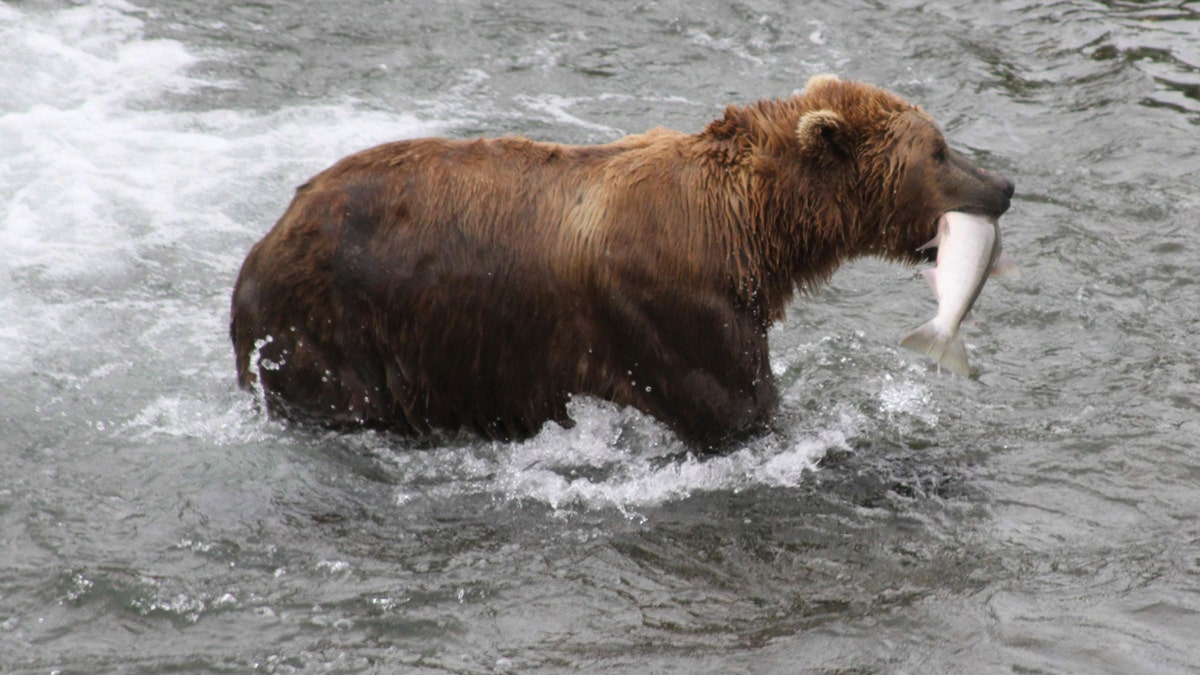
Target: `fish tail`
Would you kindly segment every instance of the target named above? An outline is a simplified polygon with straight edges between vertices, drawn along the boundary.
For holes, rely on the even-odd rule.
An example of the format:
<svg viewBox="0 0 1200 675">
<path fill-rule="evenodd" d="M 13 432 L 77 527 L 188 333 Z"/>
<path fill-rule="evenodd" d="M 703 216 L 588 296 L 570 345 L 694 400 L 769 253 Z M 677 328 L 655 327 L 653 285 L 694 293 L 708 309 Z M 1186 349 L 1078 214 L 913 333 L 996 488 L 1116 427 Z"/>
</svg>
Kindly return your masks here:
<svg viewBox="0 0 1200 675">
<path fill-rule="evenodd" d="M 900 346 L 925 355 L 935 360 L 940 368 L 945 368 L 964 377 L 969 376 L 969 367 L 966 349 L 961 337 L 957 332 L 951 333 L 941 332 L 932 320 L 918 328 L 903 339 Z"/>
</svg>

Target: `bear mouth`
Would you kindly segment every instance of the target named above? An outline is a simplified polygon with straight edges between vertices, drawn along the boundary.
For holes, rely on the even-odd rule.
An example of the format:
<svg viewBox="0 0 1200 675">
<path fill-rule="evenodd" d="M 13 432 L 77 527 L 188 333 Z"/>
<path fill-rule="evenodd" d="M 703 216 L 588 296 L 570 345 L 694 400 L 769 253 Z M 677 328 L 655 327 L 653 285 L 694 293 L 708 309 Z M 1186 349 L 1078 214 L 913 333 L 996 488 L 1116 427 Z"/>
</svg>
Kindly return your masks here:
<svg viewBox="0 0 1200 675">
<path fill-rule="evenodd" d="M 934 219 L 929 230 L 932 232 L 931 238 L 916 249 L 915 255 L 919 263 L 925 263 L 936 262 L 941 226 L 945 218 L 945 212 Z"/>
<path fill-rule="evenodd" d="M 919 262 L 924 263 L 932 263 L 936 262 L 937 256 L 938 248 L 935 246 L 918 251 Z"/>
</svg>

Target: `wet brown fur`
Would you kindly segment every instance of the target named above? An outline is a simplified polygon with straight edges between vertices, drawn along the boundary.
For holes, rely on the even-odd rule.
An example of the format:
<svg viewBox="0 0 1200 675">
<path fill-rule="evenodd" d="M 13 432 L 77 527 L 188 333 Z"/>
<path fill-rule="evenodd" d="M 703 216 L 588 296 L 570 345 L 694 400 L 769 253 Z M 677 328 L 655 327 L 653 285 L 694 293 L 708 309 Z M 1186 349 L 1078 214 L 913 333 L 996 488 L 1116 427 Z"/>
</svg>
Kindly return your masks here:
<svg viewBox="0 0 1200 675">
<path fill-rule="evenodd" d="M 915 263 L 919 246 L 934 236 L 939 214 L 958 206 L 928 165 L 943 140 L 935 124 L 915 106 L 870 85 L 820 77 L 794 97 L 733 108 L 696 135 L 658 129 L 599 146 L 566 146 L 513 138 L 469 140 L 423 139 L 385 144 L 347 157 L 301 186 L 283 217 L 247 257 L 234 292 L 231 330 L 240 385 L 260 384 L 272 412 L 336 427 L 373 426 L 409 434 L 464 429 L 495 439 L 520 439 L 536 433 L 547 419 L 570 425 L 566 405 L 572 395 L 590 395 L 639 408 L 660 419 L 696 448 L 706 449 L 766 428 L 778 400 L 768 360 L 767 330 L 783 313 L 797 287 L 811 290 L 847 259 L 869 254 Z"/>
</svg>

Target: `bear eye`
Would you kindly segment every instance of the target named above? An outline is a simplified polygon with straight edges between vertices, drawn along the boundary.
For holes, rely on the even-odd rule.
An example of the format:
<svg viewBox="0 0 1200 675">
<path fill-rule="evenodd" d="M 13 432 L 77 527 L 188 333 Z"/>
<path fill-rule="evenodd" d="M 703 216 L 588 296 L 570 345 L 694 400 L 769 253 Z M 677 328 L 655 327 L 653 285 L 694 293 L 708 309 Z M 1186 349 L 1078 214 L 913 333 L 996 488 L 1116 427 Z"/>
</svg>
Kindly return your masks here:
<svg viewBox="0 0 1200 675">
<path fill-rule="evenodd" d="M 937 162 L 941 163 L 947 161 L 947 149 L 945 145 L 939 143 L 935 148 L 933 154 L 933 159 Z"/>
</svg>

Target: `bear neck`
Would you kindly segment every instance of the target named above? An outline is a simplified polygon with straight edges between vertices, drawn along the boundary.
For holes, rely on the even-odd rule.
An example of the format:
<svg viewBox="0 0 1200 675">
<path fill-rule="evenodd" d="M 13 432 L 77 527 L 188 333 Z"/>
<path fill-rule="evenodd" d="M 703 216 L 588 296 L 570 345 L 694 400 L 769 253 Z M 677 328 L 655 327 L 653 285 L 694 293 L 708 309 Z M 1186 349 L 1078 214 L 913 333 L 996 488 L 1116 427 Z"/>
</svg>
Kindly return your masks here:
<svg viewBox="0 0 1200 675">
<path fill-rule="evenodd" d="M 744 107 L 729 106 L 722 118 L 711 123 L 699 136 L 709 148 L 705 155 L 712 164 L 710 174 L 723 181 L 742 205 L 735 217 L 720 223 L 725 238 L 736 245 L 730 277 L 739 300 L 751 306 L 767 325 L 782 318 L 797 289 L 806 293 L 817 290 L 844 261 L 866 254 L 860 242 L 864 217 L 856 199 L 847 199 L 859 189 L 856 175 L 825 162 L 804 161 L 795 129 L 806 107 L 803 95 L 787 99 L 763 101 Z"/>
</svg>

